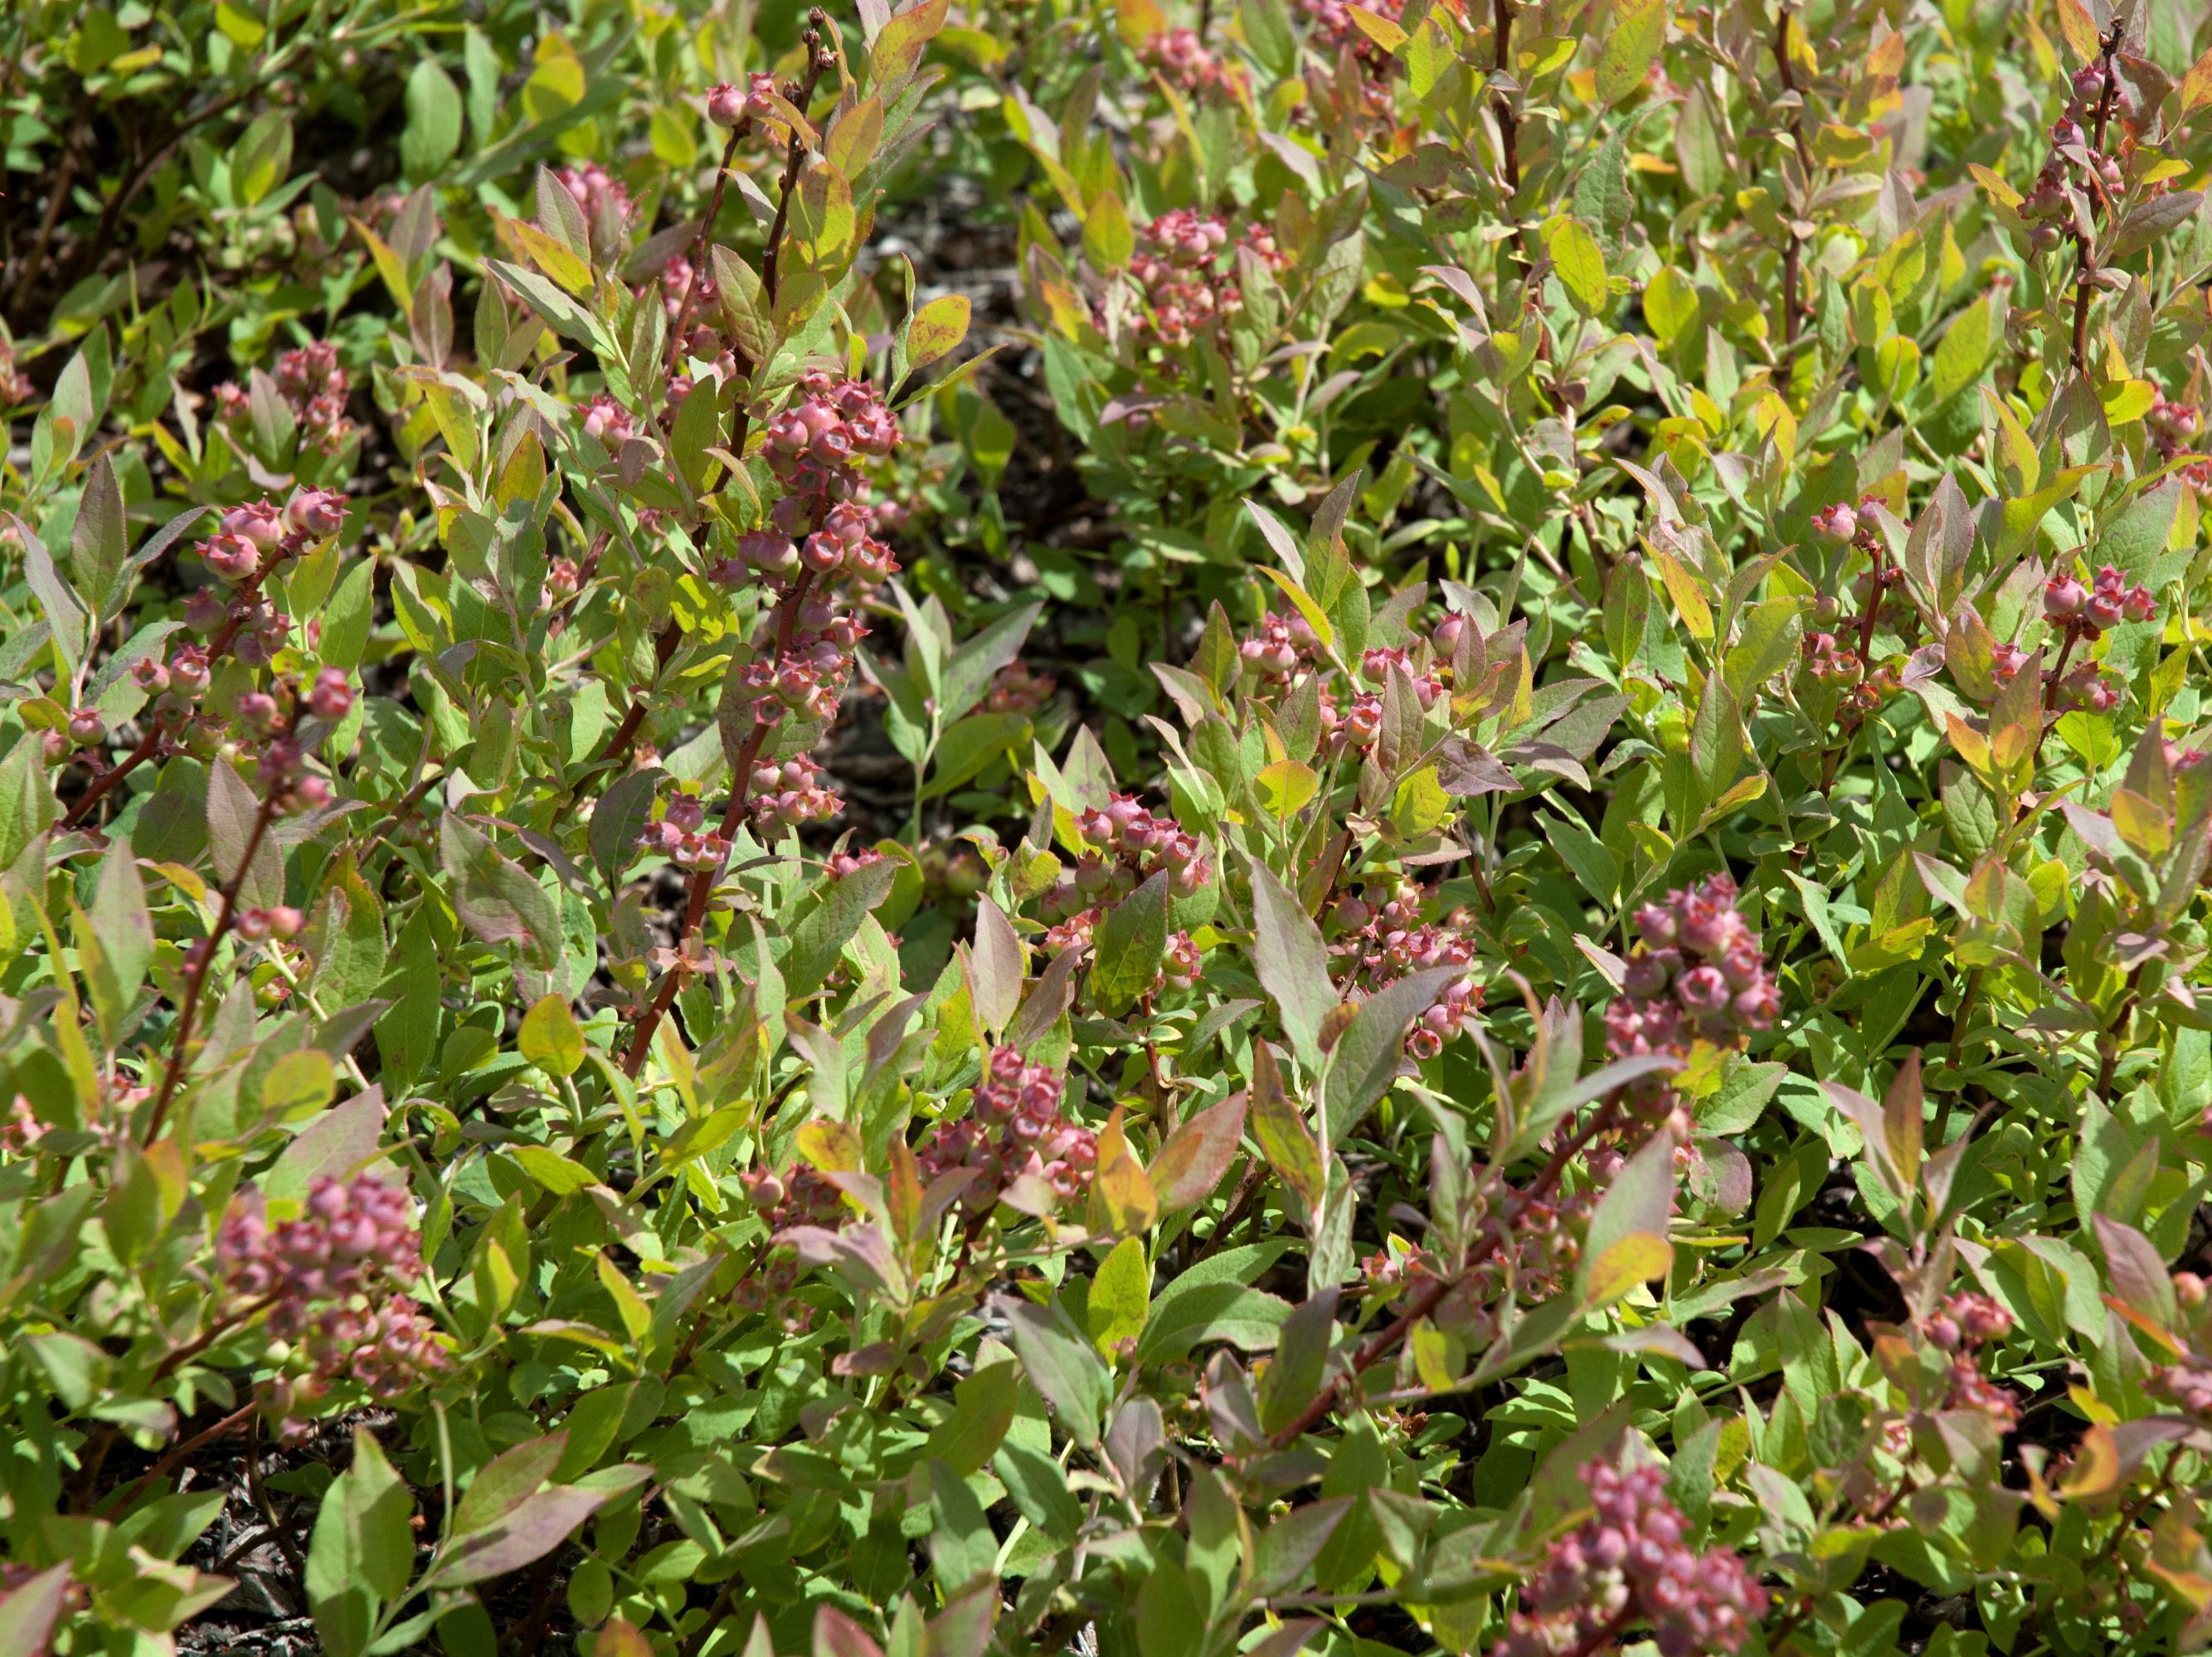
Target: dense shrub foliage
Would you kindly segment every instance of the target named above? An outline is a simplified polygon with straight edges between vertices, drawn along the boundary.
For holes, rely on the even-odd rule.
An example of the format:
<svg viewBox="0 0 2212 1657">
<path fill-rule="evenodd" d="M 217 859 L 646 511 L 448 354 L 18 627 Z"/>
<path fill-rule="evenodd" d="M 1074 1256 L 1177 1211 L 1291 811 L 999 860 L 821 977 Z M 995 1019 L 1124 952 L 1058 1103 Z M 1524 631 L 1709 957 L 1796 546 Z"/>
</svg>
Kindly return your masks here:
<svg viewBox="0 0 2212 1657">
<path fill-rule="evenodd" d="M 2212 23 L 2195 3 L 1595 0 L 856 0 L 857 12 L 666 0 L 20 0 L 0 21 L 0 1653 L 1212 1657 L 1228 1653 L 2087 1657 L 2212 1642 L 2210 709 L 2212 439 Z"/>
</svg>

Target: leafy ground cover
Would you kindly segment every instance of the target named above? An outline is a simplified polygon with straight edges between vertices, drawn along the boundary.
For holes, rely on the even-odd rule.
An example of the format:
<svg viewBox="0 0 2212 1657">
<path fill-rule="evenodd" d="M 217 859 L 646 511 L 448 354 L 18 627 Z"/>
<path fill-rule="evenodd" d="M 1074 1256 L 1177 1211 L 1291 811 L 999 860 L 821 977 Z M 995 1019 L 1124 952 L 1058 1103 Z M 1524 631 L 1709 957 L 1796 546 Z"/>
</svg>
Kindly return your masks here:
<svg viewBox="0 0 2212 1657">
<path fill-rule="evenodd" d="M 2199 4 L 1347 0 L 860 0 L 848 11 L 627 0 L 25 0 L 0 27 L 0 1652 L 768 1657 L 1476 1654 L 1494 1657 L 2089 1657 L 2212 1643 L 2212 1266 L 2207 533 L 2212 32 Z"/>
</svg>

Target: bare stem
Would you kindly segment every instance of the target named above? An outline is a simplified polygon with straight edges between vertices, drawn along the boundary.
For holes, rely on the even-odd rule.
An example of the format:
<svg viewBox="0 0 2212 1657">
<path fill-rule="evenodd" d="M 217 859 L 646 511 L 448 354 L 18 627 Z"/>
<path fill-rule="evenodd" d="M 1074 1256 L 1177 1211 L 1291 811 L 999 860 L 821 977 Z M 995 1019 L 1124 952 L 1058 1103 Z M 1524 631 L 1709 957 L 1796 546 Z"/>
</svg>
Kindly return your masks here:
<svg viewBox="0 0 2212 1657">
<path fill-rule="evenodd" d="M 235 871 L 222 887 L 216 923 L 200 950 L 187 964 L 185 990 L 179 1010 L 173 1047 L 159 1094 L 140 1141 L 149 1145 L 159 1136 L 185 1066 L 199 1004 L 216 951 L 234 923 L 240 893 L 276 810 L 276 791 L 272 786 L 262 798 Z"/>
</svg>

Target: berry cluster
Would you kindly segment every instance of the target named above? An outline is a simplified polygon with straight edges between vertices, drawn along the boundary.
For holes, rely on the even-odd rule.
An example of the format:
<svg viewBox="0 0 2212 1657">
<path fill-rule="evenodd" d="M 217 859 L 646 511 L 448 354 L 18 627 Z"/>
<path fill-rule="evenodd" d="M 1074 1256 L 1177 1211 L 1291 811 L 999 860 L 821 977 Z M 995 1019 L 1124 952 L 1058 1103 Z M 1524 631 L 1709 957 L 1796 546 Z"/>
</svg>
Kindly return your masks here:
<svg viewBox="0 0 2212 1657">
<path fill-rule="evenodd" d="M 2035 181 L 2016 211 L 2030 227 L 2030 252 L 2039 254 L 2053 250 L 2067 234 L 2090 234 L 2086 219 L 2087 200 L 2078 192 L 2083 187 L 2108 201 L 2117 198 L 2125 186 L 2124 173 L 2117 157 L 2094 147 L 2106 124 L 2099 112 L 2125 114 L 2128 99 L 2102 60 L 2078 68 L 2072 78 L 2070 100 L 2049 132 L 2051 149 Z"/>
<path fill-rule="evenodd" d="M 373 1397 L 388 1403 L 446 1364 L 446 1355 L 432 1325 L 411 1299 L 391 1287 L 420 1274 L 422 1244 L 406 1190 L 364 1174 L 346 1183 L 324 1175 L 313 1181 L 303 1217 L 268 1227 L 257 1199 L 235 1205 L 217 1233 L 216 1256 L 227 1282 L 236 1296 L 266 1305 L 268 1328 L 280 1339 L 295 1341 L 308 1372 L 280 1376 L 270 1400 L 292 1435 L 305 1428 L 298 1415 L 325 1396 L 334 1378 L 347 1374 Z"/>
<path fill-rule="evenodd" d="M 1173 818 L 1152 814 L 1132 794 L 1115 794 L 1106 807 L 1085 809 L 1077 819 L 1077 833 L 1087 848 L 1073 870 L 1041 902 L 1048 920 L 1070 920 L 1099 902 L 1124 896 L 1155 873 L 1166 870 L 1173 895 L 1188 897 L 1208 878 L 1211 865 L 1197 837 L 1182 830 Z"/>
<path fill-rule="evenodd" d="M 1048 705 L 1059 689 L 1053 675 L 1035 671 L 1018 660 L 998 670 L 981 704 L 986 711 L 996 713 L 1031 714 Z"/>
<path fill-rule="evenodd" d="M 1003 1047 L 994 1049 L 973 1093 L 972 1115 L 937 1126 L 915 1153 L 925 1182 L 958 1170 L 973 1173 L 961 1200 L 971 1214 L 985 1213 L 1016 1181 L 1037 1181 L 1055 1201 L 1073 1199 L 1087 1191 L 1097 1159 L 1097 1135 L 1065 1115 L 1063 1078 L 1047 1066 L 1025 1063 L 1018 1050 Z"/>
<path fill-rule="evenodd" d="M 1468 1267 L 1435 1309 L 1434 1319 L 1473 1350 L 1486 1348 L 1500 1333 L 1502 1314 L 1510 1305 L 1535 1305 L 1565 1292 L 1572 1279 L 1595 1193 L 1581 1192 L 1522 1202 L 1514 1211 L 1502 1242 Z M 1392 1246 L 1364 1259 L 1361 1266 L 1370 1292 L 1393 1300 L 1433 1280 L 1440 1268 L 1433 1255 L 1393 1239 Z M 1469 1235 L 1502 1223 L 1479 1204 Z"/>
<path fill-rule="evenodd" d="M 763 760 L 753 768 L 747 807 L 756 824 L 765 829 L 787 828 L 832 817 L 843 809 L 842 798 L 825 782 L 825 772 L 810 756 L 799 755 L 779 762 Z"/>
<path fill-rule="evenodd" d="M 722 835 L 705 830 L 705 807 L 696 794 L 679 791 L 665 802 L 660 817 L 640 831 L 635 845 L 641 851 L 661 855 L 684 870 L 720 870 L 729 853 L 729 842 Z"/>
<path fill-rule="evenodd" d="M 1271 611 L 1263 616 L 1255 631 L 1239 642 L 1239 653 L 1247 672 L 1261 682 L 1285 680 L 1314 660 L 1320 648 L 1318 639 L 1306 618 L 1295 612 L 1286 615 Z"/>
<path fill-rule="evenodd" d="M 739 1175 L 749 1199 L 772 1235 L 797 1225 L 836 1226 L 845 1212 L 842 1191 L 831 1178 L 808 1165 L 796 1167 L 787 1179 L 768 1169 L 750 1170 Z"/>
<path fill-rule="evenodd" d="M 2013 1315 L 1995 1300 L 1976 1292 L 1964 1291 L 1948 1297 L 1941 1309 L 1926 1320 L 1923 1329 L 1932 1345 L 1953 1355 L 1948 1375 L 1948 1408 L 1984 1414 L 2001 1429 L 2008 1429 L 2018 1417 L 2018 1402 L 2008 1390 L 1983 1375 L 1973 1356 L 1983 1344 L 2002 1338 L 2013 1328 Z"/>
<path fill-rule="evenodd" d="M 744 86 L 724 82 L 712 88 L 706 98 L 706 112 L 711 124 L 731 131 L 750 121 L 759 132 L 780 144 L 784 141 L 785 129 L 775 122 L 778 89 L 772 72 L 752 71 Z"/>
<path fill-rule="evenodd" d="M 280 353 L 273 379 L 276 391 L 289 406 L 301 431 L 326 453 L 335 453 L 356 429 L 345 413 L 351 389 L 349 376 L 338 364 L 337 346 L 329 341 L 319 341 Z M 251 419 L 251 392 L 232 381 L 216 385 L 215 394 L 219 412 L 227 420 L 242 423 Z"/>
<path fill-rule="evenodd" d="M 0 410 L 29 403 L 37 394 L 35 384 L 18 367 L 12 347 L 6 339 L 0 339 Z"/>
<path fill-rule="evenodd" d="M 321 1175 L 312 1182 L 303 1217 L 269 1227 L 258 1205 L 242 1202 L 226 1217 L 218 1235 L 216 1253 L 235 1291 L 251 1298 L 273 1297 L 268 1321 L 280 1335 L 295 1335 L 306 1327 L 318 1303 L 366 1292 L 383 1275 L 411 1276 L 419 1271 L 421 1239 L 414 1226 L 414 1206 L 405 1189 L 363 1174 L 348 1183 Z"/>
<path fill-rule="evenodd" d="M 2103 632 L 2124 622 L 2148 622 L 2155 614 L 2155 597 L 2141 585 L 2130 586 L 2116 568 L 2107 565 L 2100 569 L 2093 586 L 2085 586 L 2070 570 L 2053 575 L 2045 583 L 2044 606 L 2046 619 L 2087 642 L 2094 642 Z"/>
<path fill-rule="evenodd" d="M 1232 91 L 1241 80 L 1238 70 L 1210 50 L 1196 29 L 1181 27 L 1153 33 L 1139 46 L 1138 55 L 1141 62 L 1170 85 L 1188 97 L 1196 97 L 1210 91 Z"/>
<path fill-rule="evenodd" d="M 1582 1471 L 1595 1512 L 1590 1520 L 1554 1543 L 1524 1589 L 1506 1634 L 1492 1649 L 1492 1657 L 1556 1657 L 1597 1652 L 1632 1627 L 1647 1626 L 1660 1657 L 1708 1657 L 1736 1651 L 1768 1607 L 1769 1595 L 1732 1551 L 1717 1549 L 1700 1554 L 1687 1545 L 1688 1520 L 1665 1495 L 1665 1469 L 1653 1464 L 1626 1472 L 1595 1461 Z"/>
<path fill-rule="evenodd" d="M 2160 462 L 2171 464 L 2185 455 L 2196 455 L 2203 433 L 2202 412 L 2197 405 L 2172 400 L 2160 394 L 2144 419 L 2144 425 Z M 2212 493 L 2212 459 L 2196 458 L 2181 465 L 2178 474 L 2200 494 Z"/>
<path fill-rule="evenodd" d="M 2045 581 L 2043 608 L 2046 620 L 2061 633 L 2058 663 L 2045 675 L 2054 707 L 2082 709 L 2096 713 L 2109 712 L 2120 701 L 2121 687 L 2094 662 L 2083 660 L 2067 671 L 2066 664 L 2077 645 L 2094 644 L 2106 630 L 2124 622 L 2145 622 L 2155 616 L 2154 595 L 2141 585 L 2129 586 L 2116 568 L 2107 565 L 2100 570 L 2093 584 L 2086 585 L 2070 570 L 2062 570 Z"/>
<path fill-rule="evenodd" d="M 607 392 L 594 393 L 582 404 L 581 424 L 586 433 L 611 452 L 633 434 L 635 424 L 629 410 Z"/>
<path fill-rule="evenodd" d="M 1614 1059 L 1660 1053 L 1686 1057 L 1695 1041 L 1740 1047 L 1752 1033 L 1769 1029 L 1780 1011 L 1778 989 L 1765 963 L 1760 939 L 1735 907 L 1739 889 L 1724 871 L 1693 889 L 1672 891 L 1663 902 L 1639 907 L 1632 920 L 1643 946 L 1627 962 L 1621 992 L 1605 1011 L 1607 1052 Z M 1630 1103 L 1649 1117 L 1664 1114 L 1676 1108 L 1673 1088 L 1662 1077 L 1646 1077 L 1629 1088 Z"/>
<path fill-rule="evenodd" d="M 1423 920 L 1425 893 L 1413 882 L 1370 882 L 1357 895 L 1341 896 L 1331 910 L 1338 980 L 1351 996 L 1368 995 L 1411 974 L 1436 968 L 1472 966 L 1476 952 L 1466 932 L 1474 918 L 1464 909 L 1455 910 L 1440 924 Z M 1407 1054 L 1419 1062 L 1437 1057 L 1445 1042 L 1476 1020 L 1482 1006 L 1482 991 L 1471 976 L 1454 980 L 1413 1024 L 1403 1042 Z"/>
<path fill-rule="evenodd" d="M 873 534 L 876 519 L 860 466 L 890 456 L 899 442 L 896 422 L 872 385 L 811 369 L 799 379 L 799 400 L 766 424 L 766 461 L 785 490 L 771 508 L 768 525 L 740 537 L 736 556 L 721 560 L 709 574 L 719 585 L 732 588 L 757 584 L 778 598 L 753 659 L 740 669 L 738 683 L 748 694 L 755 756 L 787 716 L 824 723 L 835 718 L 849 677 L 855 646 L 869 630 L 848 607 L 900 568 L 890 549 Z M 788 826 L 835 816 L 843 806 L 812 761 L 749 762 L 743 780 L 753 819 L 764 825 Z"/>
<path fill-rule="evenodd" d="M 255 758 L 264 792 L 286 810 L 309 810 L 326 804 L 332 795 L 327 780 L 303 771 L 307 746 L 298 734 L 303 715 L 332 725 L 349 712 L 356 696 L 347 674 L 325 668 L 307 687 L 289 686 L 289 717 L 270 689 L 248 689 L 220 711 L 204 705 L 217 662 L 229 656 L 248 668 L 264 668 L 292 640 L 295 619 L 274 605 L 263 589 L 274 568 L 336 532 L 344 520 L 345 498 L 328 490 L 302 489 L 280 511 L 266 499 L 225 511 L 218 531 L 195 548 L 204 563 L 230 591 L 207 587 L 193 593 L 183 607 L 186 626 L 211 636 L 206 645 L 180 644 L 165 659 L 149 656 L 131 666 L 132 682 L 149 696 L 151 728 L 123 770 L 147 757 L 211 753 L 226 743 L 238 745 L 240 758 Z M 106 742 L 106 723 L 95 708 L 74 710 L 65 730 L 46 733 L 45 756 L 57 764 Z M 109 771 L 97 756 L 89 755 L 97 777 L 108 779 Z M 319 629 L 310 623 L 310 641 Z"/>
<path fill-rule="evenodd" d="M 1242 291 L 1232 273 L 1221 268 L 1221 260 L 1231 253 L 1231 240 L 1227 224 L 1218 217 L 1176 208 L 1140 230 L 1138 247 L 1128 270 L 1144 294 L 1150 329 L 1163 343 L 1182 345 L 1242 307 Z M 1271 267 L 1279 268 L 1288 262 L 1265 227 L 1254 224 L 1234 244 Z"/>
</svg>

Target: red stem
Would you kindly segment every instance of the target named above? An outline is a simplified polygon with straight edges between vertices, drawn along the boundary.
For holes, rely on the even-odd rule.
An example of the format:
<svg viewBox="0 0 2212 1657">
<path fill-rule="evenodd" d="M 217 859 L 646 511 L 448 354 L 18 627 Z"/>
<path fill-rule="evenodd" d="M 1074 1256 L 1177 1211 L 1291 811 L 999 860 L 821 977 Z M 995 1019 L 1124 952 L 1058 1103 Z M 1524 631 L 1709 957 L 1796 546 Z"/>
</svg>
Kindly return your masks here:
<svg viewBox="0 0 2212 1657">
<path fill-rule="evenodd" d="M 158 1097 L 139 1143 L 149 1145 L 159 1134 L 184 1071 L 201 996 L 219 945 L 230 931 L 236 914 L 238 895 L 276 810 L 273 787 L 260 803 L 237 869 L 221 889 L 221 904 L 216 925 L 201 950 L 187 967 L 185 992 L 180 1006 L 173 1046 Z"/>
</svg>

